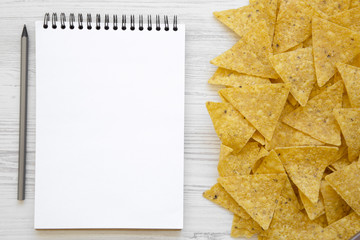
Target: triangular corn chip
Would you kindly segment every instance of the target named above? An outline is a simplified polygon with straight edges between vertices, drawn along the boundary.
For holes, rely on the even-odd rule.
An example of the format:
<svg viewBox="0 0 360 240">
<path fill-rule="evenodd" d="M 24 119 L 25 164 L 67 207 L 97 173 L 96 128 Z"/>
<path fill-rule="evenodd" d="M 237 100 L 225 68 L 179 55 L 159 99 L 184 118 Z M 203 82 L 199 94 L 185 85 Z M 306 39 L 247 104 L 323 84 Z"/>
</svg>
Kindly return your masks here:
<svg viewBox="0 0 360 240">
<path fill-rule="evenodd" d="M 236 152 L 240 151 L 245 145 L 254 133 L 255 129 L 244 118 L 231 104 L 225 103 L 221 103 L 207 102 L 206 106 L 213 123 L 215 130 L 222 142 L 224 144 L 232 148 Z"/>
<path fill-rule="evenodd" d="M 317 9 L 329 16 L 342 12 L 350 8 L 350 0 L 312 0 L 313 6 Z"/>
<path fill-rule="evenodd" d="M 253 4 L 236 9 L 233 9 L 216 12 L 213 13 L 216 18 L 225 25 L 236 33 L 241 38 L 250 30 L 255 26 L 256 26 L 259 21 L 264 20 L 269 23 L 268 34 L 271 40 L 273 35 L 276 18 L 276 0 L 264 1 L 266 0 L 262 0 L 258 2 L 257 0 L 258 4 Z"/>
<path fill-rule="evenodd" d="M 251 237 L 255 234 L 257 234 L 261 232 L 262 230 L 259 224 L 252 219 L 253 218 L 245 219 L 240 217 L 236 215 L 234 215 L 231 231 L 231 237 L 235 238 L 242 237 L 250 238 Z"/>
<path fill-rule="evenodd" d="M 351 164 L 352 162 L 349 160 L 347 155 L 346 155 L 342 157 L 338 160 L 331 164 L 331 167 L 336 171 L 340 170 L 345 167 Z"/>
<path fill-rule="evenodd" d="M 310 220 L 313 220 L 324 214 L 325 212 L 324 204 L 321 195 L 320 195 L 318 200 L 315 204 L 310 201 L 301 191 L 299 191 L 300 197 L 303 204 L 306 212 Z"/>
<path fill-rule="evenodd" d="M 208 82 L 209 84 L 220 85 L 228 86 L 233 87 L 239 87 L 245 85 L 265 84 L 269 84 L 271 83 L 269 79 L 252 76 L 239 73 L 229 70 L 222 68 L 218 68 L 214 75 L 210 78 Z"/>
<path fill-rule="evenodd" d="M 203 195 L 205 198 L 215 203 L 239 216 L 244 219 L 249 219 L 250 217 L 242 207 L 238 205 L 238 203 L 232 198 L 230 194 L 228 194 L 222 186 L 218 183 L 217 183 L 210 189 L 204 192 Z"/>
<path fill-rule="evenodd" d="M 340 127 L 348 147 L 348 155 L 350 162 L 355 161 L 359 157 L 360 149 L 360 108 L 344 108 L 340 109 L 334 109 L 334 115 Z"/>
<path fill-rule="evenodd" d="M 271 140 L 273 134 L 277 124 L 278 120 L 286 102 L 289 91 L 289 85 L 281 84 L 267 84 L 265 85 L 260 85 L 244 86 L 241 88 L 229 88 L 220 90 L 221 94 L 253 125 L 267 140 Z"/>
<path fill-rule="evenodd" d="M 354 108 L 359 108 L 360 106 L 360 68 L 345 64 L 340 63 L 336 65 L 338 69 L 344 82 L 345 86 L 350 102 L 351 106 Z"/>
<path fill-rule="evenodd" d="M 311 22 L 314 11 L 311 5 L 308 1 L 304 0 L 290 0 L 285 4 L 281 4 L 276 23 L 274 37 L 273 45 L 274 53 L 279 53 L 284 52 L 289 49 L 301 43 L 311 36 Z"/>
<path fill-rule="evenodd" d="M 253 134 L 252 138 L 256 141 L 262 145 L 265 145 L 265 139 L 261 134 L 261 133 L 257 131 Z"/>
<path fill-rule="evenodd" d="M 277 55 L 273 55 L 270 59 L 273 66 L 276 71 L 280 76 L 282 80 L 286 83 L 290 83 L 291 87 L 290 91 L 294 98 L 299 102 L 301 106 L 305 106 L 309 98 L 309 96 L 316 81 L 312 50 L 311 48 L 304 48 L 293 51 L 282 53 Z"/>
<path fill-rule="evenodd" d="M 255 174 L 269 174 L 286 173 L 281 161 L 278 156 L 276 152 L 272 150 L 269 155 L 262 160 L 262 162 L 255 172 Z M 285 182 L 285 185 L 282 191 L 281 195 L 286 199 L 296 205 L 297 208 L 300 208 L 298 201 L 289 179 L 287 178 Z"/>
<path fill-rule="evenodd" d="M 277 126 L 274 132 L 273 139 L 272 137 L 271 141 L 266 141 L 266 145 L 265 146 L 267 150 L 270 150 L 279 147 L 301 146 L 316 145 L 323 145 L 325 144 L 285 124 L 281 122 L 284 116 L 288 115 L 288 114 L 294 110 L 294 109 L 290 104 L 286 104 L 283 111 L 281 115 Z"/>
<path fill-rule="evenodd" d="M 291 105 L 295 107 L 296 106 L 298 105 L 298 101 L 294 98 L 292 94 L 289 94 L 288 97 L 288 101 Z"/>
<path fill-rule="evenodd" d="M 298 147 L 278 148 L 275 150 L 278 154 L 289 176 L 294 183 L 299 189 L 303 193 L 307 196 L 310 201 L 315 204 L 318 200 L 321 180 L 326 167 L 332 163 L 337 152 L 338 148 L 334 147 L 320 146 L 312 146 L 307 147 Z"/>
<path fill-rule="evenodd" d="M 322 236 L 316 239 L 336 240 L 349 239 L 355 235 L 356 233 L 360 231 L 360 216 L 353 212 L 354 213 L 351 213 L 345 217 L 331 224 L 323 230 Z"/>
<path fill-rule="evenodd" d="M 235 71 L 246 74 L 267 78 L 277 78 L 277 75 L 275 71 L 272 67 L 270 62 L 268 58 L 272 51 L 270 38 L 268 34 L 268 29 L 267 25 L 265 21 L 261 21 L 255 26 L 238 42 L 229 50 L 225 52 L 211 61 L 211 63 L 217 66 Z"/>
<path fill-rule="evenodd" d="M 340 62 L 350 62 L 356 55 L 360 53 L 360 33 L 351 30 L 338 25 L 326 20 L 314 17 L 312 22 L 313 42 L 313 49 L 315 66 L 318 85 L 321 87 L 326 84 L 335 73 L 336 69 L 336 64 Z"/>
<path fill-rule="evenodd" d="M 254 220 L 265 230 L 269 227 L 275 209 L 286 179 L 286 174 L 260 174 L 258 175 L 247 175 L 219 178 L 218 181 L 235 200 L 239 205 L 243 207 Z"/>
<path fill-rule="evenodd" d="M 360 7 L 359 7 L 344 11 L 335 15 L 331 16 L 328 20 L 334 23 L 347 28 L 351 29 L 351 30 L 359 32 L 360 30 Z"/>
<path fill-rule="evenodd" d="M 221 146 L 218 167 L 219 176 L 224 177 L 238 175 L 245 175 L 250 174 L 251 170 L 253 166 L 259 158 L 259 154 L 260 148 L 257 142 L 248 142 L 244 147 L 239 153 L 234 153 L 232 149 L 222 144 Z"/>
<path fill-rule="evenodd" d="M 309 101 L 305 107 L 300 107 L 284 117 L 283 122 L 296 129 L 303 132 L 320 141 L 330 144 L 339 146 L 341 143 L 340 129 L 333 115 L 333 109 L 338 108 L 342 105 L 343 85 L 341 81 L 328 88 L 322 93 L 316 96 Z"/>
<path fill-rule="evenodd" d="M 328 223 L 331 224 L 344 217 L 350 212 L 350 208 L 346 203 L 336 192 L 327 182 L 323 180 L 321 184 L 321 194 L 323 197 L 325 210 Z"/>
<path fill-rule="evenodd" d="M 293 240 L 304 240 L 306 239 L 310 240 L 322 239 L 318 237 L 321 236 L 322 230 L 323 230 L 321 226 L 309 220 L 309 218 L 303 213 L 293 204 L 286 199 L 281 196 L 279 202 L 274 214 L 273 220 L 271 224 L 269 229 L 261 234 L 265 239 L 271 239 L 276 240 L 280 239 Z"/>
<path fill-rule="evenodd" d="M 346 202 L 356 213 L 360 215 L 360 177 L 360 167 L 358 162 L 353 162 L 352 164 L 347 166 L 342 169 L 331 174 L 325 177 L 325 179 L 330 185 Z"/>
</svg>

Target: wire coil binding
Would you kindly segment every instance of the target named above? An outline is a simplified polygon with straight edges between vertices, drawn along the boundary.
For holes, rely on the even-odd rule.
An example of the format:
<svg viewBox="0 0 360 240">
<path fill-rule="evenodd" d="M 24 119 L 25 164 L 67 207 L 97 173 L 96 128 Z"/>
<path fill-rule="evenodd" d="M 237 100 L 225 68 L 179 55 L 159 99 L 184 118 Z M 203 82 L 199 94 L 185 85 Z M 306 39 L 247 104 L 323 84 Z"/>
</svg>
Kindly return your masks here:
<svg viewBox="0 0 360 240">
<path fill-rule="evenodd" d="M 127 27 L 127 17 L 124 13 L 121 18 L 121 30 L 126 31 L 124 30 L 130 29 L 133 32 L 136 28 L 136 22 L 135 15 L 130 15 L 129 29 Z M 112 24 L 112 30 L 118 30 L 118 16 L 114 13 L 112 23 L 110 22 L 110 18 L 109 14 L 105 14 L 104 22 L 103 27 L 106 31 L 110 29 L 110 24 Z M 50 20 L 50 13 L 45 13 L 43 23 L 43 28 L 45 29 L 49 28 L 49 23 L 51 19 L 51 27 L 56 30 L 57 26 L 57 13 L 53 13 Z M 169 31 L 171 29 L 174 31 L 178 31 L 178 21 L 176 14 L 173 18 L 173 23 L 170 29 L 169 18 L 166 14 L 164 16 L 163 26 L 165 31 Z M 70 30 L 75 29 L 75 13 L 70 13 L 68 20 L 68 26 Z M 65 30 L 67 26 L 65 13 L 60 13 L 60 28 Z M 161 20 L 160 15 L 155 15 L 155 31 L 161 31 Z M 92 15 L 87 13 L 86 18 L 86 28 L 91 31 L 92 28 Z M 144 19 L 143 15 L 139 15 L 138 20 L 138 24 L 137 26 L 138 30 L 143 31 L 144 29 Z M 102 25 L 101 24 L 101 15 L 96 13 L 95 22 L 95 29 L 100 30 Z M 77 18 L 78 25 L 77 26 L 81 31 L 84 27 L 83 26 L 84 23 L 83 16 L 80 12 Z M 147 15 L 147 30 L 152 31 L 153 27 L 151 15 Z"/>
</svg>

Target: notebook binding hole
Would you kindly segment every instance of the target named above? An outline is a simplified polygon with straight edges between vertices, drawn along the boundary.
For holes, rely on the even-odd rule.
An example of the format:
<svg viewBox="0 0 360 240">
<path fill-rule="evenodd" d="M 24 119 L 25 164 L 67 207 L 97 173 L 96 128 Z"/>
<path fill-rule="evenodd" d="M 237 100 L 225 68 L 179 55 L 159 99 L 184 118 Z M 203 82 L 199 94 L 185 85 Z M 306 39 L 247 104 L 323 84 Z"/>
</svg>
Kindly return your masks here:
<svg viewBox="0 0 360 240">
<path fill-rule="evenodd" d="M 160 15 L 155 15 L 155 31 L 161 31 L 161 20 Z M 74 30 L 75 26 L 75 14 L 70 12 L 69 19 L 69 28 Z M 49 27 L 50 17 L 50 13 L 45 13 L 43 23 L 43 28 L 46 29 Z M 163 29 L 166 31 L 170 31 L 169 17 L 166 15 L 164 15 Z M 51 20 L 51 27 L 55 30 L 57 27 L 57 21 L 58 21 L 56 13 L 52 13 Z M 61 29 L 66 29 L 66 16 L 63 12 L 60 15 L 60 25 Z M 109 14 L 105 14 L 105 18 L 103 26 L 105 30 L 110 30 L 110 19 Z M 100 30 L 101 28 L 101 15 L 96 13 L 95 25 L 95 29 Z M 139 14 L 138 26 L 138 30 L 143 31 L 144 29 L 144 16 Z M 92 30 L 92 15 L 87 13 L 86 26 L 88 30 Z M 121 29 L 126 31 L 127 27 L 126 22 L 128 17 L 123 13 L 121 21 Z M 130 30 L 133 31 L 136 29 L 135 22 L 136 22 L 135 15 L 130 15 Z M 147 30 L 151 32 L 153 28 L 152 23 L 152 16 L 147 14 Z M 84 24 L 83 16 L 80 12 L 78 15 L 78 29 L 84 29 L 83 23 Z M 113 16 L 113 22 L 112 26 L 113 30 L 118 30 L 118 18 L 115 13 Z M 177 15 L 175 15 L 173 21 L 172 31 L 178 31 L 177 19 Z"/>
</svg>

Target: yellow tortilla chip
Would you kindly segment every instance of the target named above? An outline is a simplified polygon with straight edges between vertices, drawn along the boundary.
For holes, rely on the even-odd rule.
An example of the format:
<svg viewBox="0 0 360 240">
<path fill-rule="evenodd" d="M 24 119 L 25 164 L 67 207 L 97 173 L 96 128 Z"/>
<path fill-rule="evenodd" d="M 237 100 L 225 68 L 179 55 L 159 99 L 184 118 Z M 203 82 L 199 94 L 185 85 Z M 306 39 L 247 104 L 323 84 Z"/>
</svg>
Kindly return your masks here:
<svg viewBox="0 0 360 240">
<path fill-rule="evenodd" d="M 325 0 L 327 1 L 321 0 L 312 0 L 313 3 L 315 8 L 319 10 L 329 16 L 331 16 L 338 13 L 346 10 L 349 9 L 350 5 L 350 0 Z"/>
<path fill-rule="evenodd" d="M 341 170 L 343 168 L 351 164 L 353 162 L 349 161 L 349 160 L 347 155 L 344 156 L 335 162 L 331 164 L 332 168 L 334 168 L 335 171 Z"/>
<path fill-rule="evenodd" d="M 273 149 L 268 156 L 264 158 L 262 162 L 255 172 L 255 174 L 267 174 L 286 173 L 284 168 L 277 154 Z M 286 178 L 285 185 L 282 191 L 281 195 L 290 202 L 291 202 L 296 205 L 297 208 L 300 208 L 297 197 L 288 178 Z"/>
<path fill-rule="evenodd" d="M 240 151 L 245 145 L 254 133 L 256 129 L 252 127 L 249 122 L 245 120 L 243 116 L 230 104 L 226 103 L 221 103 L 207 102 L 206 106 L 213 123 L 216 132 L 223 144 L 224 144 L 232 148 L 236 152 Z"/>
<path fill-rule="evenodd" d="M 298 101 L 294 98 L 292 94 L 289 94 L 288 97 L 288 101 L 292 106 L 296 107 L 298 105 Z"/>
<path fill-rule="evenodd" d="M 313 49 L 315 66 L 318 86 L 322 87 L 336 73 L 336 64 L 340 62 L 350 62 L 354 57 L 360 53 L 360 33 L 355 32 L 326 20 L 314 17 L 312 22 L 313 42 Z"/>
<path fill-rule="evenodd" d="M 279 0 L 250 0 L 250 6 L 252 6 L 257 9 L 263 12 L 264 12 L 264 17 L 268 25 L 269 29 L 269 33 L 271 41 L 272 43 L 273 38 L 276 21 L 278 4 L 278 1 L 281 1 Z"/>
<path fill-rule="evenodd" d="M 323 228 L 327 227 L 328 226 L 327 217 L 326 219 L 326 214 L 324 214 L 319 217 L 313 220 L 312 221 L 312 222 L 317 224 L 321 226 Z"/>
<path fill-rule="evenodd" d="M 319 197 L 316 203 L 312 203 L 301 191 L 299 192 L 301 200 L 304 206 L 306 212 L 310 220 L 313 220 L 319 217 L 324 214 L 325 214 L 325 210 L 323 200 L 321 194 Z"/>
<path fill-rule="evenodd" d="M 269 152 L 263 147 L 262 146 L 259 152 L 257 159 L 258 157 L 258 159 L 254 165 L 252 169 L 252 173 L 255 173 L 258 167 L 261 165 L 263 158 L 269 155 Z"/>
<path fill-rule="evenodd" d="M 278 120 L 286 102 L 290 86 L 283 84 L 268 84 L 264 85 L 243 86 L 242 88 L 229 88 L 220 90 L 221 94 L 253 125 L 267 140 L 271 140 L 273 134 L 277 124 Z"/>
<path fill-rule="evenodd" d="M 318 240 L 322 233 L 322 227 L 315 223 L 309 220 L 309 218 L 298 209 L 293 204 L 282 197 L 280 197 L 280 200 L 274 214 L 273 220 L 270 227 L 267 231 L 261 233 L 260 235 L 266 239 L 279 240 L 277 239 L 290 240 Z"/>
<path fill-rule="evenodd" d="M 261 134 L 261 133 L 257 131 L 253 134 L 252 138 L 256 141 L 262 145 L 265 145 L 265 139 Z"/>
<path fill-rule="evenodd" d="M 314 46 L 312 44 L 312 36 L 311 36 L 303 42 L 303 47 L 305 48 Z"/>
<path fill-rule="evenodd" d="M 267 25 L 265 21 L 260 21 L 257 25 L 252 28 L 246 35 L 229 50 L 225 52 L 211 61 L 211 63 L 217 66 L 235 71 L 240 73 L 267 78 L 277 78 L 277 75 L 275 71 L 272 67 L 268 58 L 272 51 L 270 38 L 268 34 L 268 29 Z"/>
<path fill-rule="evenodd" d="M 314 11 L 311 5 L 308 1 L 304 0 L 290 0 L 285 4 L 281 4 L 276 23 L 274 37 L 273 45 L 274 53 L 281 53 L 303 42 L 311 36 L 311 22 Z"/>
<path fill-rule="evenodd" d="M 273 139 L 272 137 L 271 141 L 266 141 L 266 145 L 265 146 L 267 150 L 270 150 L 279 147 L 301 146 L 316 145 L 323 145 L 325 144 L 285 124 L 281 122 L 284 116 L 288 115 L 288 114 L 294 110 L 294 109 L 290 104 L 286 104 L 280 118 L 277 126 L 274 132 Z"/>
<path fill-rule="evenodd" d="M 351 30 L 359 32 L 360 30 L 360 7 L 359 7 L 344 11 L 335 15 L 331 16 L 328 20 L 334 23 L 347 28 L 351 29 Z"/>
<path fill-rule="evenodd" d="M 218 181 L 237 202 L 241 206 L 245 209 L 250 216 L 265 230 L 269 227 L 275 209 L 286 179 L 286 174 L 261 174 L 257 175 L 247 175 L 235 176 L 219 178 Z"/>
<path fill-rule="evenodd" d="M 345 108 L 351 108 L 351 105 L 348 94 L 346 93 L 344 93 L 343 98 L 343 102 L 342 107 Z"/>
<path fill-rule="evenodd" d="M 332 86 L 326 89 L 326 91 L 316 96 L 309 101 L 305 107 L 300 107 L 284 117 L 283 122 L 294 128 L 307 134 L 316 139 L 325 143 L 339 146 L 341 143 L 340 129 L 333 115 L 333 109 L 338 108 L 342 105 L 343 85 L 341 80 Z"/>
<path fill-rule="evenodd" d="M 314 204 L 318 202 L 319 193 L 321 180 L 326 167 L 332 163 L 337 152 L 338 148 L 334 147 L 320 146 L 310 146 L 308 147 L 298 147 L 278 148 L 275 150 L 278 154 L 290 178 L 303 194 L 308 197 L 310 201 Z"/>
<path fill-rule="evenodd" d="M 239 153 L 234 153 L 232 149 L 222 144 L 221 146 L 218 167 L 219 176 L 223 177 L 237 175 L 245 175 L 250 174 L 252 168 L 256 161 L 259 159 L 258 156 L 260 149 L 257 142 L 248 142 L 244 147 Z"/>
<path fill-rule="evenodd" d="M 331 224 L 344 217 L 350 212 L 350 208 L 346 203 L 336 192 L 326 181 L 322 181 L 321 186 L 321 195 L 323 196 L 324 202 L 324 206 L 328 223 Z"/>
<path fill-rule="evenodd" d="M 250 217 L 242 207 L 238 205 L 236 201 L 232 198 L 230 194 L 228 194 L 222 186 L 218 183 L 217 183 L 210 189 L 204 192 L 203 195 L 205 198 L 226 209 L 241 217 L 243 219 L 249 219 Z"/>
<path fill-rule="evenodd" d="M 311 99 L 316 96 L 326 91 L 326 89 L 330 87 L 334 84 L 339 80 L 338 78 L 335 78 L 336 75 L 340 76 L 341 77 L 339 73 L 337 72 L 334 77 L 333 76 L 324 86 L 320 87 L 316 84 L 314 84 L 314 86 L 310 95 L 309 99 Z"/>
<path fill-rule="evenodd" d="M 253 218 L 245 219 L 244 219 L 240 217 L 235 214 L 233 220 L 231 231 L 231 237 L 235 238 L 242 237 L 250 238 L 251 237 L 255 234 L 257 234 L 261 232 L 262 230 L 259 224 L 252 219 Z"/>
<path fill-rule="evenodd" d="M 358 232 L 360 231 L 360 216 L 355 213 L 351 213 L 345 217 L 333 223 L 326 228 L 324 230 L 322 235 L 317 239 L 335 240 L 339 240 L 348 239 L 352 237 Z"/>
<path fill-rule="evenodd" d="M 269 79 L 252 76 L 239 73 L 226 69 L 222 68 L 218 68 L 214 75 L 209 79 L 208 83 L 210 84 L 217 85 L 221 85 L 233 87 L 239 87 L 245 85 L 265 84 L 269 84 L 271 83 Z"/>
<path fill-rule="evenodd" d="M 344 82 L 345 86 L 350 102 L 351 106 L 354 108 L 359 108 L 360 106 L 360 68 L 345 64 L 339 63 L 338 63 L 337 67 L 339 71 Z"/>
<path fill-rule="evenodd" d="M 348 155 L 350 162 L 355 161 L 359 157 L 360 149 L 360 108 L 344 108 L 340 109 L 334 109 L 334 115 L 340 127 L 345 140 L 348 147 Z"/>
<path fill-rule="evenodd" d="M 308 100 L 313 87 L 316 81 L 312 50 L 311 48 L 302 48 L 297 50 L 283 53 L 270 57 L 270 60 L 274 68 L 281 78 L 285 83 L 290 83 L 291 85 L 290 91 L 294 98 L 299 102 L 301 106 L 305 106 Z"/>
<path fill-rule="evenodd" d="M 352 164 L 347 166 L 342 169 L 331 174 L 325 177 L 325 179 L 330 185 L 346 202 L 357 214 L 360 214 L 360 177 L 359 179 L 360 173 L 360 168 L 358 162 L 353 162 Z"/>
</svg>

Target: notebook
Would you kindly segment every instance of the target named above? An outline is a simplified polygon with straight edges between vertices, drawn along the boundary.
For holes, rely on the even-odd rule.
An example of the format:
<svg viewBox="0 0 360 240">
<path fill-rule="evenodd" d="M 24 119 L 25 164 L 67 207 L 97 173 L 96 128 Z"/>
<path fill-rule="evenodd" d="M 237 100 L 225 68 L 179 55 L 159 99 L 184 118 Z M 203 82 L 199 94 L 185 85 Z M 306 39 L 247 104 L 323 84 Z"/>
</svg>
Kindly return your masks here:
<svg viewBox="0 0 360 240">
<path fill-rule="evenodd" d="M 159 16 L 141 16 L 93 15 L 68 15 L 46 14 L 43 21 L 36 22 L 36 140 L 35 229 L 105 229 L 109 228 L 142 229 L 181 229 L 183 225 L 184 130 L 184 74 L 185 52 L 185 25 L 177 23 L 177 17 Z"/>
</svg>

